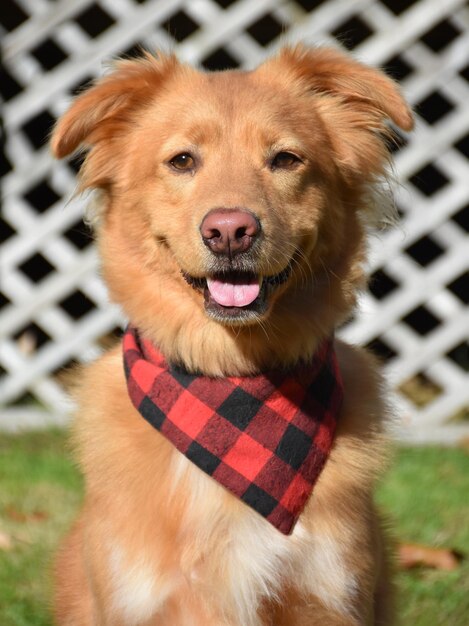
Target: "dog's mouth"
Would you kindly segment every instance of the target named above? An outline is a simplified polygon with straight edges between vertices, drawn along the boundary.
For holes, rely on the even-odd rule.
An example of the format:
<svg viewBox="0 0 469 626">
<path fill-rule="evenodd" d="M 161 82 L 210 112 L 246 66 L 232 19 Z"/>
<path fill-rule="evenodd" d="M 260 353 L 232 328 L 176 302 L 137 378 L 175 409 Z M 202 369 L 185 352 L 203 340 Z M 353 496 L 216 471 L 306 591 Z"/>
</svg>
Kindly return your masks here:
<svg viewBox="0 0 469 626">
<path fill-rule="evenodd" d="M 221 322 L 236 323 L 244 323 L 258 320 L 267 312 L 271 295 L 278 287 L 287 281 L 291 273 L 291 263 L 278 274 L 271 276 L 263 276 L 247 271 L 229 271 L 218 273 L 205 277 L 194 277 L 183 271 L 182 274 L 187 283 L 197 290 L 203 292 L 205 308 L 208 315 Z"/>
</svg>

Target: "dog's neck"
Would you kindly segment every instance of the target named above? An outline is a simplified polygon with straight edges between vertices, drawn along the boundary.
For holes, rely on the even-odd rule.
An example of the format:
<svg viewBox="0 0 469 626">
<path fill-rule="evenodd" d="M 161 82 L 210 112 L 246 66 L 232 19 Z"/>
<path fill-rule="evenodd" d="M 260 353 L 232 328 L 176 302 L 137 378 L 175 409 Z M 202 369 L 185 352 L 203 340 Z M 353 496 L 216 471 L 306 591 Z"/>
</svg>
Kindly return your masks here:
<svg viewBox="0 0 469 626">
<path fill-rule="evenodd" d="M 161 351 L 169 361 L 180 363 L 190 372 L 200 371 L 209 376 L 251 375 L 277 367 L 292 366 L 301 360 L 310 361 L 322 340 L 332 335 L 335 330 L 331 320 L 336 319 L 338 303 L 332 298 L 322 298 L 313 307 L 309 298 L 301 298 L 297 293 L 292 306 L 291 297 L 287 292 L 275 305 L 270 317 L 260 324 L 244 327 L 230 328 L 208 318 L 203 310 L 194 307 L 191 317 L 185 317 L 174 302 L 151 317 L 138 317 L 138 310 L 131 320 Z"/>
</svg>

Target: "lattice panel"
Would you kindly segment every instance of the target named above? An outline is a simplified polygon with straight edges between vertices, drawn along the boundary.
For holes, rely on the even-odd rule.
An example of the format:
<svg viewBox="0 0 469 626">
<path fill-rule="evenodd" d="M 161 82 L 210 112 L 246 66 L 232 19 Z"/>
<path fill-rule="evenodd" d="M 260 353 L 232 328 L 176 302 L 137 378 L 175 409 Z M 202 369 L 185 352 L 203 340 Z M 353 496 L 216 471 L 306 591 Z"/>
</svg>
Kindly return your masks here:
<svg viewBox="0 0 469 626">
<path fill-rule="evenodd" d="M 451 442 L 468 435 L 467 406 L 469 402 L 467 333 L 468 327 L 467 235 L 469 219 L 469 7 L 463 0 L 322 0 L 2 0 L 0 27 L 3 31 L 3 67 L 0 73 L 0 92 L 4 100 L 4 151 L 0 166 L 3 179 L 4 212 L 0 220 L 1 263 L 0 306 L 0 396 L 5 405 L 0 424 L 11 429 L 30 420 L 61 421 L 68 413 L 69 406 L 58 375 L 67 364 L 93 359 L 102 349 L 103 340 L 123 323 L 118 310 L 107 303 L 106 291 L 98 276 L 96 253 L 82 215 L 86 199 L 71 199 L 76 183 L 77 162 L 53 163 L 45 143 L 52 124 L 79 90 L 102 71 L 104 62 L 121 54 L 134 55 L 138 47 L 175 49 L 181 58 L 210 69 L 254 66 L 283 42 L 329 43 L 350 49 L 360 60 L 383 67 L 400 82 L 418 114 L 417 130 L 411 138 L 403 137 L 396 148 L 396 177 L 405 184 L 396 193 L 402 228 L 380 234 L 373 240 L 371 267 L 373 278 L 369 290 L 363 297 L 361 312 L 342 331 L 347 339 L 366 344 L 382 357 L 402 405 L 403 420 L 396 429 L 402 440 Z"/>
</svg>

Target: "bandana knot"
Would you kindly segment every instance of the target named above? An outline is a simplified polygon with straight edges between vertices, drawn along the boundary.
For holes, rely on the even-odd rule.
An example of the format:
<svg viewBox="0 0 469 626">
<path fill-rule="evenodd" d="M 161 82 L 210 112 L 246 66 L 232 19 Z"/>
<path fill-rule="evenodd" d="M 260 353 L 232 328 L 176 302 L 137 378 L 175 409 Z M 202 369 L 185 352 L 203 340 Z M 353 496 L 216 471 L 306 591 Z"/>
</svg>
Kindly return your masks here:
<svg viewBox="0 0 469 626">
<path fill-rule="evenodd" d="M 189 373 L 179 366 L 167 364 L 163 356 L 152 343 L 140 337 L 136 328 L 128 327 L 123 338 L 124 363 L 129 396 L 134 406 L 144 419 L 160 432 L 188 459 L 265 518 L 285 535 L 291 532 L 308 499 L 329 455 L 343 398 L 343 387 L 332 339 L 323 342 L 311 361 L 289 370 L 276 370 L 253 376 L 216 378 Z"/>
</svg>

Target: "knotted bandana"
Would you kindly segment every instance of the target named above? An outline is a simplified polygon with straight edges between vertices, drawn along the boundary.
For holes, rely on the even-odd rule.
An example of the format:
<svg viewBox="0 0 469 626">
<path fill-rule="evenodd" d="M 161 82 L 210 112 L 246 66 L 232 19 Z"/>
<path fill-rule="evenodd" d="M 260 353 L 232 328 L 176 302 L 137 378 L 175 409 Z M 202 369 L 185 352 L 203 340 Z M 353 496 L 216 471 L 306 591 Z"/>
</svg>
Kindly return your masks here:
<svg viewBox="0 0 469 626">
<path fill-rule="evenodd" d="M 136 328 L 128 327 L 123 338 L 124 362 L 130 399 L 140 414 L 192 462 L 264 517 L 285 535 L 291 532 L 329 455 L 343 396 L 343 388 L 332 339 L 323 343 L 311 362 L 298 365 L 292 370 L 277 370 L 254 376 L 215 378 L 189 373 L 180 367 L 168 364 L 152 343 L 140 337 Z"/>
</svg>

